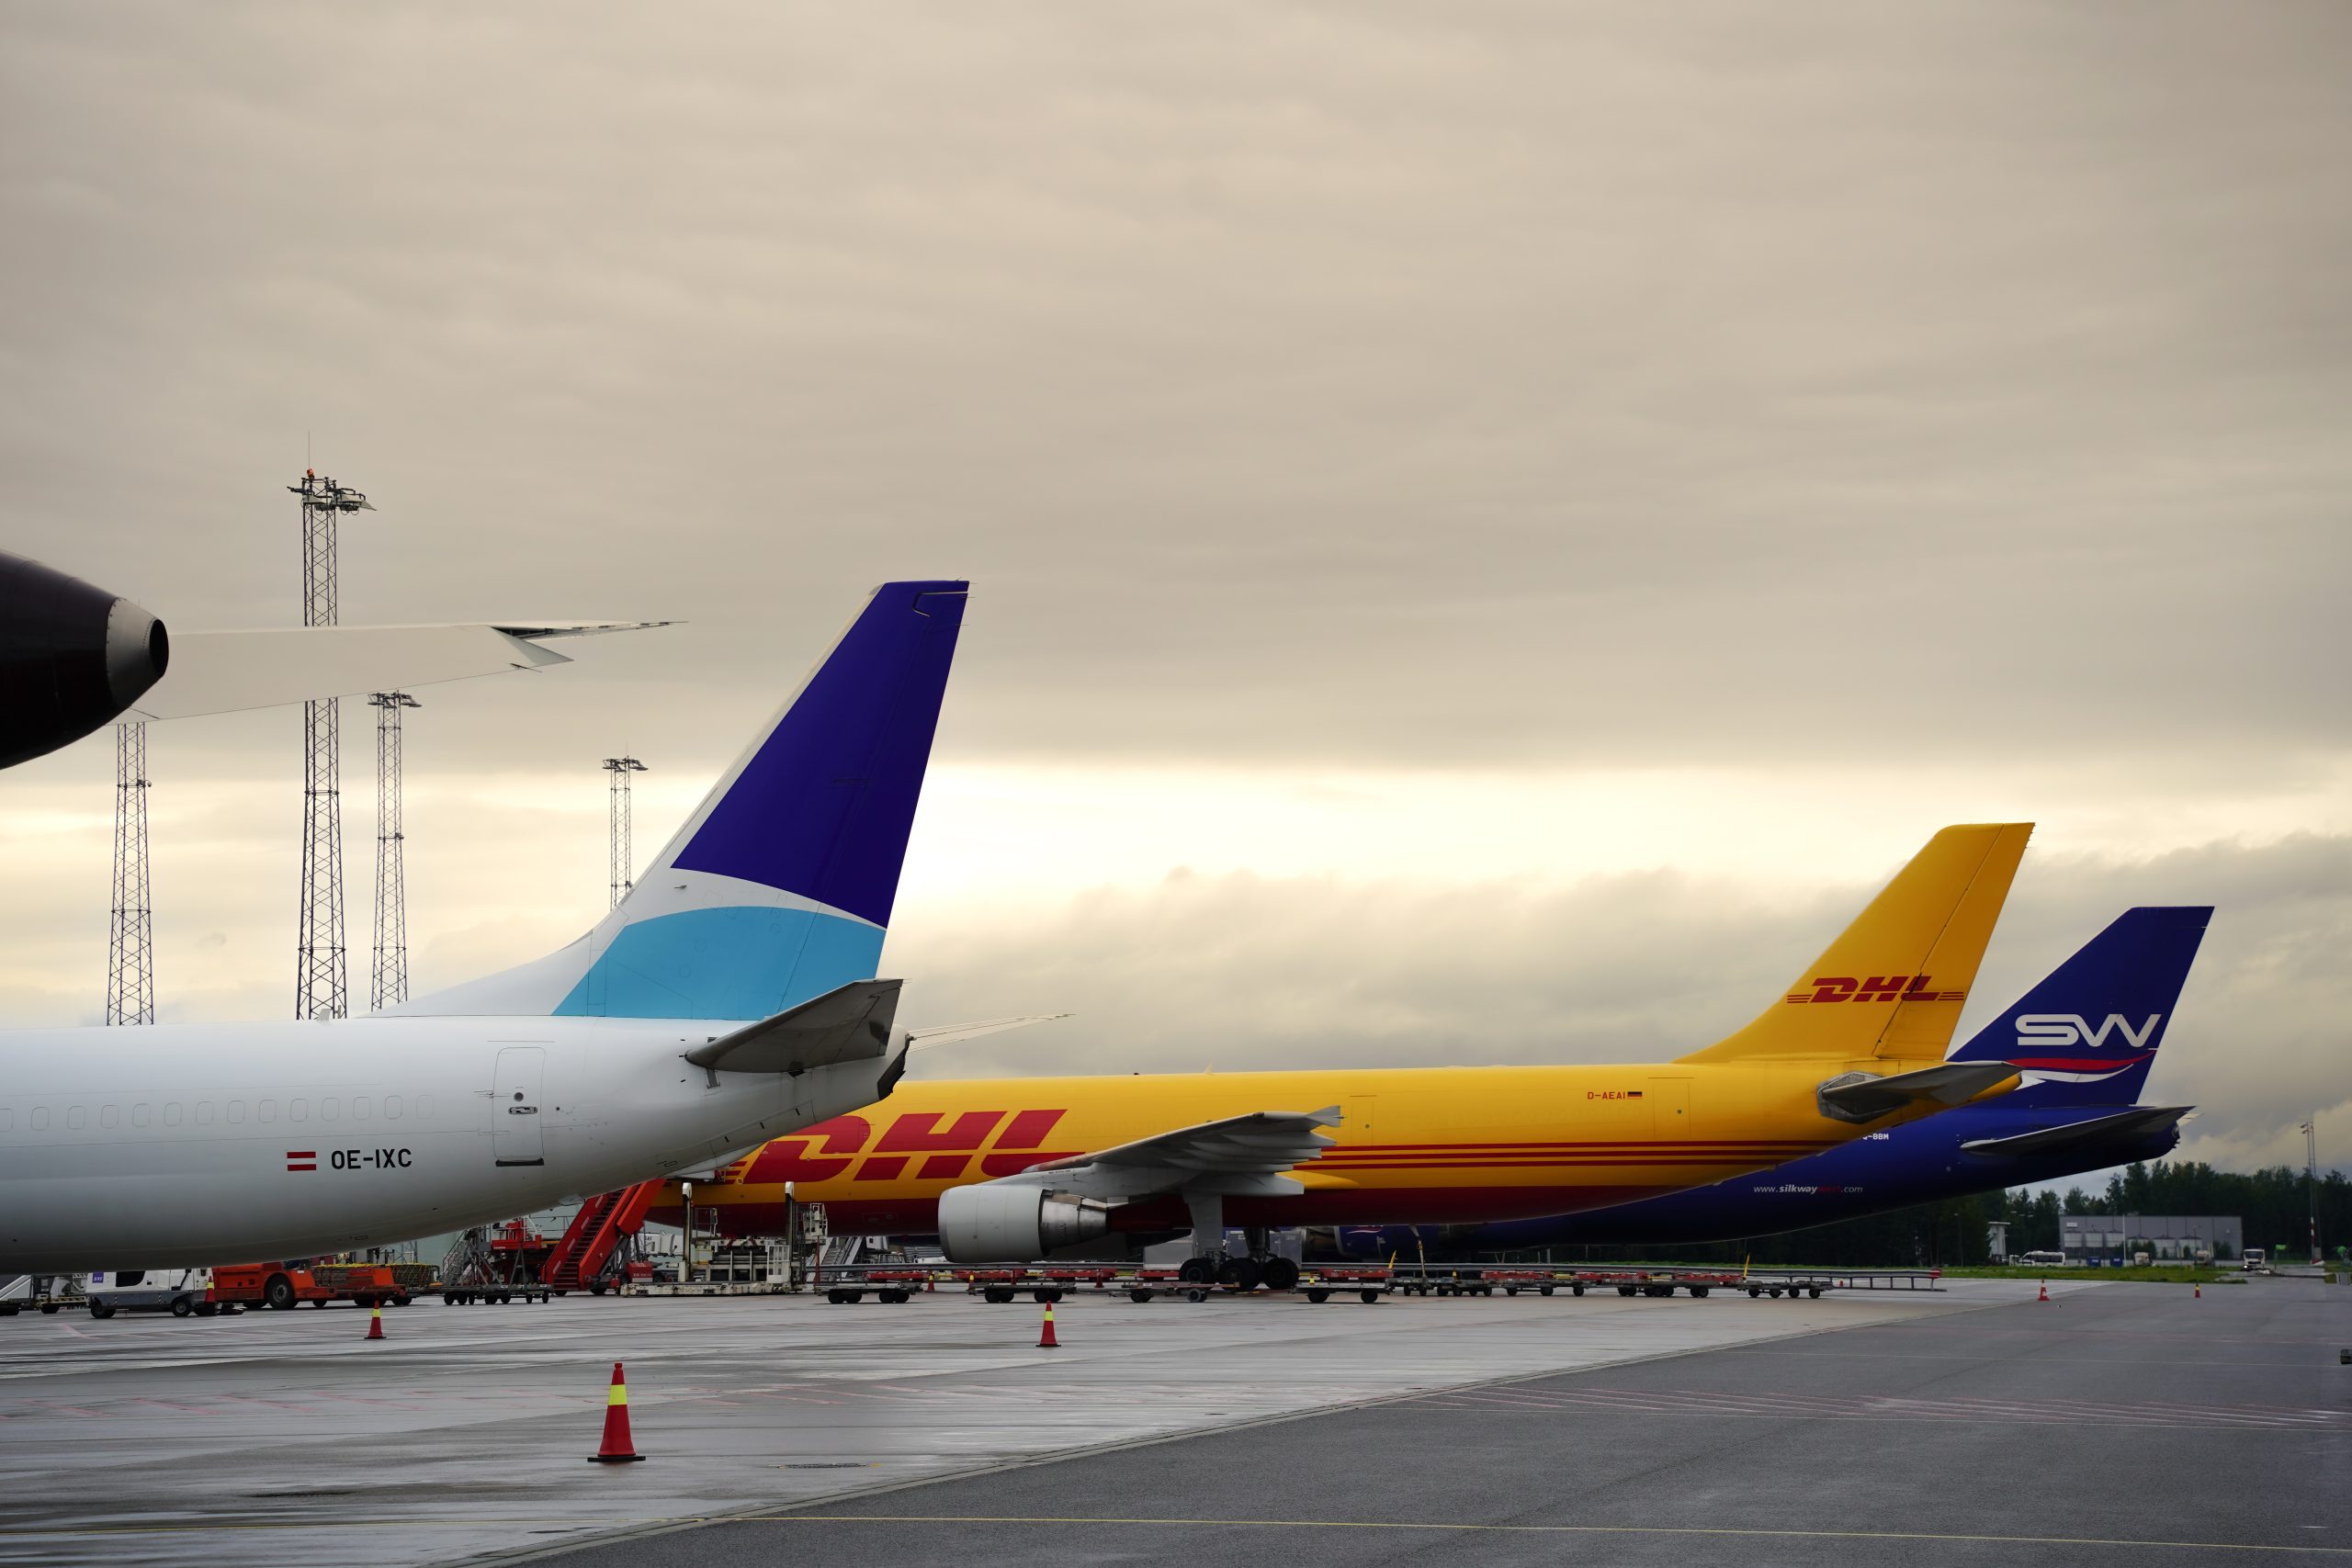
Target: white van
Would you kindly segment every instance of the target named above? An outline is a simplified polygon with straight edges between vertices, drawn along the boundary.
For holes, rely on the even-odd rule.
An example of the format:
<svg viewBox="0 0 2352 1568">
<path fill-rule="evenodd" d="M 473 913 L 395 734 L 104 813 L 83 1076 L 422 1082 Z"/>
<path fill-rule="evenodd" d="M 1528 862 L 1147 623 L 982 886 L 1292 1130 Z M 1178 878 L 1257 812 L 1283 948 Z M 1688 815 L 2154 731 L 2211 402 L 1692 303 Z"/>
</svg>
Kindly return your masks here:
<svg viewBox="0 0 2352 1568">
<path fill-rule="evenodd" d="M 85 1292 L 93 1318 L 107 1319 L 119 1311 L 169 1311 L 174 1316 L 213 1315 L 217 1309 L 207 1298 L 212 1279 L 209 1269 L 97 1270 L 90 1275 Z"/>
<path fill-rule="evenodd" d="M 2018 1262 L 2019 1266 L 2030 1268 L 2044 1267 L 2054 1268 L 2066 1266 L 2065 1255 L 2062 1251 L 2045 1250 L 2035 1250 L 2024 1253 Z"/>
</svg>

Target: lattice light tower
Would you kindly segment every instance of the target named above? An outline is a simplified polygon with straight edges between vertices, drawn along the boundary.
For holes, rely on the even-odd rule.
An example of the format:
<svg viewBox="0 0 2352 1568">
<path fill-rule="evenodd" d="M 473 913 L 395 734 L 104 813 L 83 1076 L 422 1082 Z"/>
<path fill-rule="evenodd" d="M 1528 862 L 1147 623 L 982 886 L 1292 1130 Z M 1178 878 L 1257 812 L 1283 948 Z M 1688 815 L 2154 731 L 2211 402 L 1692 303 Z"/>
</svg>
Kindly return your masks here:
<svg viewBox="0 0 2352 1568">
<path fill-rule="evenodd" d="M 141 721 L 116 725 L 116 800 L 107 1014 L 108 1025 L 153 1024 L 155 1016 L 147 810 L 146 725 Z"/>
<path fill-rule="evenodd" d="M 648 770 L 638 759 L 624 757 L 604 759 L 602 766 L 609 774 L 608 810 L 609 907 L 616 907 L 633 886 L 633 866 L 631 809 L 631 774 Z"/>
<path fill-rule="evenodd" d="M 379 1010 L 409 998 L 405 923 L 404 843 L 401 789 L 403 712 L 422 705 L 409 694 L 395 691 L 372 694 L 368 701 L 378 710 L 377 744 L 378 826 L 375 881 L 374 958 L 371 988 L 371 1010 Z"/>
<path fill-rule="evenodd" d="M 298 928 L 296 1014 L 297 1019 L 337 1019 L 348 1015 L 348 998 L 345 932 L 339 775 L 339 701 L 329 698 L 304 703 L 306 757 L 300 903 Z M 307 626 L 337 625 L 339 613 L 336 566 L 336 528 L 342 514 L 374 509 L 364 493 L 307 470 L 302 482 L 287 488 L 300 498 L 303 533 L 303 624 Z"/>
</svg>

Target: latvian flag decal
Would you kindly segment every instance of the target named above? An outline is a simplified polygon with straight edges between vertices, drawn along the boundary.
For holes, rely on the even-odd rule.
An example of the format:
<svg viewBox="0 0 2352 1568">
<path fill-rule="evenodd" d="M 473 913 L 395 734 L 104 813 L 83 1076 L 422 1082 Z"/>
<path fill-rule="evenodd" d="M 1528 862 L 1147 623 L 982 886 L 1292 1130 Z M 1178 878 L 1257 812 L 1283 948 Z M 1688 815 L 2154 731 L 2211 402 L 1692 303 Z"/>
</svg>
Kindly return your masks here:
<svg viewBox="0 0 2352 1568">
<path fill-rule="evenodd" d="M 316 1151 L 287 1151 L 287 1168 L 289 1172 L 316 1170 Z"/>
</svg>

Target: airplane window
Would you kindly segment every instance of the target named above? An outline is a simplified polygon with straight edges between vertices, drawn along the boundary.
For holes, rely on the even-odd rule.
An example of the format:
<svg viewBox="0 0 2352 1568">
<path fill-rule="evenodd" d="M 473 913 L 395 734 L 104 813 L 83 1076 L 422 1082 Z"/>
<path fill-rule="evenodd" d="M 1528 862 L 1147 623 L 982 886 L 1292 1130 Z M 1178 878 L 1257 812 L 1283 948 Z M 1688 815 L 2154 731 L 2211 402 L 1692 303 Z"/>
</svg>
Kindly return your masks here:
<svg viewBox="0 0 2352 1568">
<path fill-rule="evenodd" d="M 101 1108 L 100 1118 L 100 1125 L 105 1128 L 118 1127 L 119 1117 L 119 1108 L 113 1105 L 107 1105 Z"/>
<path fill-rule="evenodd" d="M 416 1116 L 421 1120 L 432 1118 L 434 1110 L 434 1098 L 429 1094 L 422 1094 L 417 1097 L 415 1111 Z"/>
<path fill-rule="evenodd" d="M 209 1124 L 213 1121 L 213 1107 L 210 1101 L 201 1101 L 197 1104 L 195 1111 L 195 1121 L 198 1125 Z"/>
<path fill-rule="evenodd" d="M 241 1100 L 232 1100 L 227 1103 L 226 1111 L 227 1120 L 232 1123 L 241 1123 L 244 1118 L 244 1103 Z"/>
<path fill-rule="evenodd" d="M 136 1127 L 147 1127 L 151 1121 L 150 1108 L 145 1102 L 134 1105 L 131 1114 L 132 1124 Z"/>
<path fill-rule="evenodd" d="M 277 1106 L 275 1100 L 266 1099 L 257 1103 L 257 1119 L 264 1122 L 275 1122 L 277 1115 Z"/>
<path fill-rule="evenodd" d="M 36 1107 L 31 1111 L 30 1121 L 31 1129 L 35 1131 L 47 1131 L 51 1118 L 47 1107 Z"/>
<path fill-rule="evenodd" d="M 367 1121 L 371 1113 L 371 1100 L 366 1096 L 356 1096 L 353 1102 L 353 1116 L 355 1120 Z"/>
<path fill-rule="evenodd" d="M 86 1109 L 77 1105 L 69 1109 L 67 1119 L 69 1129 L 83 1129 L 86 1124 Z"/>
<path fill-rule="evenodd" d="M 171 1102 L 166 1105 L 164 1114 L 164 1125 L 175 1126 L 180 1124 L 182 1118 L 182 1107 L 176 1102 Z"/>
<path fill-rule="evenodd" d="M 340 1102 L 339 1097 L 329 1096 L 322 1099 L 321 1108 L 322 1119 L 331 1121 L 339 1119 Z"/>
<path fill-rule="evenodd" d="M 306 1099 L 297 1098 L 289 1100 L 288 1112 L 289 1120 L 300 1122 L 307 1119 L 308 1111 L 308 1102 Z"/>
<path fill-rule="evenodd" d="M 402 1114 L 402 1100 L 400 1095 L 387 1095 L 385 1102 L 385 1116 L 390 1120 L 398 1120 Z"/>
</svg>

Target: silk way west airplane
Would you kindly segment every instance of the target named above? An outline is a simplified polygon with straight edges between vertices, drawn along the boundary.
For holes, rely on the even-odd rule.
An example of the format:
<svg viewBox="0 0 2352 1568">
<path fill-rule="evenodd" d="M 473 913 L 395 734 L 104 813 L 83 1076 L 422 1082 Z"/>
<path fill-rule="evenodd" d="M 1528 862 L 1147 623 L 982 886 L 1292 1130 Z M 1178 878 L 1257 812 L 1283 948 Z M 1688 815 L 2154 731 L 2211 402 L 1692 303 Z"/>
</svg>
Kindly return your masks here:
<svg viewBox="0 0 2352 1568">
<path fill-rule="evenodd" d="M 1442 1259 L 1568 1244 L 1677 1244 L 1768 1235 L 2161 1157 L 2177 1145 L 2180 1122 L 2194 1108 L 2137 1104 L 2212 911 L 2210 907 L 2150 907 L 2129 910 L 1951 1055 L 1952 1062 L 2004 1062 L 2019 1073 L 2025 1086 L 1995 1099 L 1868 1135 L 1789 1164 L 1720 1183 L 1577 1214 L 1468 1226 L 1348 1227 L 1309 1236 L 1309 1251 L 1353 1257 L 1421 1256 Z"/>
<path fill-rule="evenodd" d="M 709 1161 L 885 1097 L 903 1070 L 909 1032 L 893 1025 L 899 981 L 874 979 L 967 598 L 962 581 L 886 583 L 621 901 L 589 933 L 549 956 L 367 1018 L 346 1021 L 8 1032 L 0 1035 L 0 1269 L 52 1274 L 135 1262 L 164 1266 L 307 1256 L 457 1229 Z"/>
<path fill-rule="evenodd" d="M 823 1203 L 836 1233 L 936 1235 L 953 1260 L 988 1261 L 1088 1255 L 1192 1231 L 1188 1277 L 1286 1288 L 1296 1266 L 1269 1255 L 1269 1226 L 1399 1222 L 1469 1223 L 1573 1212 L 1634 1201 L 1787 1162 L 2016 1084 L 2007 1061 L 1945 1062 L 1942 1057 L 2026 843 L 2030 824 L 1950 827 L 1937 834 L 1804 974 L 1747 1026 L 1709 1048 L 1661 1064 L 1160 1075 L 907 1083 L 885 1114 L 847 1115 L 768 1145 L 693 1190 L 696 1221 L 729 1235 L 778 1234 L 786 1198 Z M 1222 1256 L 1228 1221 L 1250 1235 L 1250 1258 Z M 654 1217 L 680 1216 L 673 1186 Z"/>
</svg>

